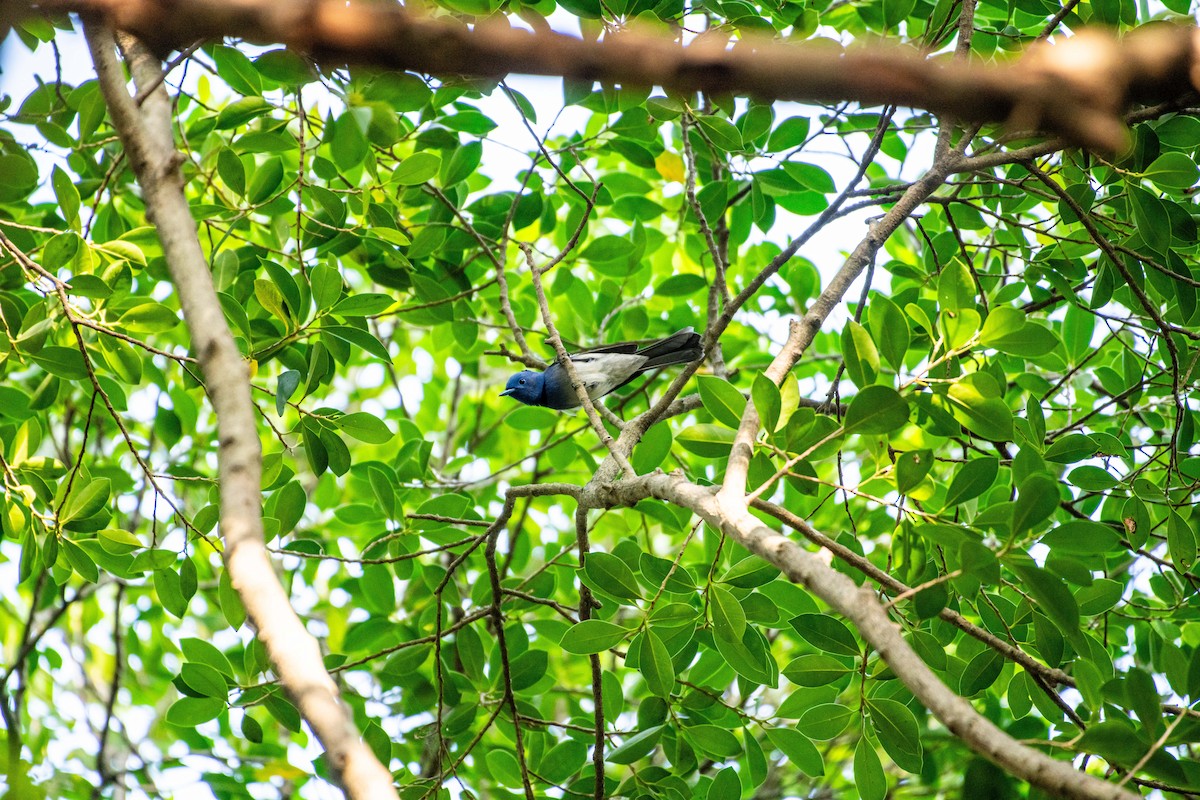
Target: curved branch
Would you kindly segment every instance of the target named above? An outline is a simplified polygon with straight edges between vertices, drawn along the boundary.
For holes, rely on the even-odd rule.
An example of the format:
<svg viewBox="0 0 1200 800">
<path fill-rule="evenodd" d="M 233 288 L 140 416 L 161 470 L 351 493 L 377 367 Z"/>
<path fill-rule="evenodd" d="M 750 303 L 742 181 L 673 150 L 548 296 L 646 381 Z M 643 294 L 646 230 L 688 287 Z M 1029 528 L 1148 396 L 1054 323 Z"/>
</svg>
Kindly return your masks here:
<svg viewBox="0 0 1200 800">
<path fill-rule="evenodd" d="M 1092 800 L 1133 800 L 1139 796 L 1117 785 L 1077 770 L 1068 762 L 1057 760 L 1020 743 L 977 712 L 971 704 L 948 688 L 910 647 L 871 589 L 859 586 L 785 536 L 769 528 L 749 513 L 741 499 L 691 483 L 679 474 L 659 473 L 591 489 L 600 505 L 629 505 L 649 495 L 688 509 L 756 555 L 779 568 L 788 579 L 806 588 L 851 622 L 911 692 L 939 721 L 973 750 L 1012 774 L 1055 795 Z"/>
<path fill-rule="evenodd" d="M 183 158 L 174 147 L 170 101 L 160 81 L 161 62 L 136 40 L 124 41 L 134 82 L 139 89 L 155 85 L 139 107 L 127 91 L 124 73 L 115 55 L 113 32 L 101 24 L 88 22 L 84 29 L 108 109 L 144 193 L 147 215 L 156 229 L 204 377 L 205 385 L 217 420 L 219 445 L 220 527 L 225 545 L 224 560 L 229 576 L 284 688 L 325 749 L 332 773 L 351 798 L 397 798 L 392 776 L 359 737 L 350 712 L 340 699 L 338 688 L 324 668 L 320 648 L 291 607 L 287 595 L 276 576 L 264 543 L 261 510 L 261 448 L 250 391 L 248 370 L 224 318 L 184 192 L 180 164 Z"/>
</svg>

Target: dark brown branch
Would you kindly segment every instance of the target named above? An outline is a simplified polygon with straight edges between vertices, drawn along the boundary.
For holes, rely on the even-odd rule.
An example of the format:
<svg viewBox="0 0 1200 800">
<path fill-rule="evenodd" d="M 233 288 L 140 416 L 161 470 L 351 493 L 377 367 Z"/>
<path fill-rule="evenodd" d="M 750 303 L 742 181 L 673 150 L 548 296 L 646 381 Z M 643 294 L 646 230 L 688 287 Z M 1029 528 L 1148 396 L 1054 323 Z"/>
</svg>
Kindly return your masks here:
<svg viewBox="0 0 1200 800">
<path fill-rule="evenodd" d="M 257 43 L 283 43 L 329 63 L 365 64 L 439 74 L 466 74 L 500 77 L 510 73 L 560 75 L 569 79 L 664 87 L 673 90 L 735 93 L 767 98 L 812 101 L 852 100 L 865 105 L 890 104 L 923 108 L 966 122 L 1002 121 L 1063 136 L 1072 142 L 1109 151 L 1119 151 L 1128 138 L 1120 113 L 1128 104 L 1172 99 L 1192 88 L 1189 72 L 1197 61 L 1194 29 L 1156 25 L 1118 41 L 1106 33 L 1087 32 L 1054 45 L 1038 43 L 1022 59 L 1007 65 L 945 64 L 925 58 L 916 50 L 885 45 L 848 50 L 792 45 L 747 37 L 732 47 L 712 36 L 683 47 L 666 37 L 628 31 L 591 42 L 547 30 L 531 32 L 501 23 L 478 23 L 473 29 L 452 20 L 414 15 L 398 4 L 312 0 L 302 3 L 281 3 L 271 0 L 43 0 L 35 8 L 44 12 L 77 12 L 101 17 L 114 26 L 137 33 L 163 54 L 201 38 L 237 37 Z"/>
</svg>

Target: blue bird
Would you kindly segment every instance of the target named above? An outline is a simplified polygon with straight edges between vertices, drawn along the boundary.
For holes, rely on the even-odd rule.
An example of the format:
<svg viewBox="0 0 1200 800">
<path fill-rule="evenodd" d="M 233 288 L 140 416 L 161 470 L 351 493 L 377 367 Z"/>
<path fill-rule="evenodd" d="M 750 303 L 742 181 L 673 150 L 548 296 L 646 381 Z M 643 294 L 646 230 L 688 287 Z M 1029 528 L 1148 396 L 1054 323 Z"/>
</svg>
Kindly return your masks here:
<svg viewBox="0 0 1200 800">
<path fill-rule="evenodd" d="M 662 367 L 696 361 L 704 357 L 700 336 L 690 327 L 642 347 L 636 342 L 622 342 L 576 353 L 569 356 L 590 398 L 594 401 L 623 386 L 644 372 Z M 501 396 L 510 396 L 524 404 L 566 411 L 581 405 L 566 369 L 559 361 L 542 372 L 527 370 L 515 374 L 510 377 Z"/>
</svg>

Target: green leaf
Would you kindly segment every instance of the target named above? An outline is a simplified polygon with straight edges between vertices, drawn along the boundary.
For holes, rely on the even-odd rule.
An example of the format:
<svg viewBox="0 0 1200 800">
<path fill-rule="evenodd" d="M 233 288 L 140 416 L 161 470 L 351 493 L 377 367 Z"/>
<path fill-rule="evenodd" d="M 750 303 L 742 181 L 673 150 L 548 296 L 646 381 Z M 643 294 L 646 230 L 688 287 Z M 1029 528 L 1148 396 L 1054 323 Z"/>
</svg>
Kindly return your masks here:
<svg viewBox="0 0 1200 800">
<path fill-rule="evenodd" d="M 670 297 L 682 297 L 694 294 L 706 288 L 708 284 L 704 277 L 699 274 L 672 274 L 655 287 L 654 292 L 655 296 Z"/>
<path fill-rule="evenodd" d="M 614 235 L 600 236 L 592 241 L 581 252 L 580 257 L 590 262 L 604 262 L 621 261 L 629 258 L 635 251 L 633 243 L 627 238 Z"/>
<path fill-rule="evenodd" d="M 845 419 L 844 428 L 847 433 L 885 434 L 900 428 L 908 422 L 910 411 L 909 406 L 897 391 L 891 387 L 878 385 L 865 387 L 851 400 Z"/>
<path fill-rule="evenodd" d="M 514 409 L 506 416 L 505 421 L 507 425 L 517 430 L 527 431 L 548 429 L 552 427 L 558 422 L 560 415 L 547 408 L 528 406 L 521 406 Z"/>
<path fill-rule="evenodd" d="M 1081 305 L 1072 303 L 1067 306 L 1063 321 L 1063 339 L 1066 351 L 1072 362 L 1078 364 L 1086 357 L 1091 350 L 1091 342 L 1096 320 L 1095 315 Z"/>
<path fill-rule="evenodd" d="M 742 749 L 737 737 L 729 730 L 713 725 L 701 724 L 682 728 L 682 734 L 699 752 L 715 759 L 722 759 L 734 757 L 740 754 Z"/>
<path fill-rule="evenodd" d="M 487 751 L 484 757 L 489 771 L 495 778 L 505 785 L 513 787 L 518 787 L 522 785 L 522 780 L 520 766 L 515 756 L 510 751 L 497 748 L 492 748 Z"/>
<path fill-rule="evenodd" d="M 699 376 L 696 381 L 704 407 L 717 421 L 735 430 L 740 426 L 740 422 L 746 406 L 746 401 L 742 394 L 729 382 L 721 378 L 713 376 Z"/>
<path fill-rule="evenodd" d="M 854 671 L 851 667 L 830 656 L 822 654 L 801 655 L 783 669 L 784 676 L 790 681 L 800 686 L 812 687 L 825 685 L 833 682 Z"/>
<path fill-rule="evenodd" d="M 1075 596 L 1082 616 L 1096 616 L 1114 608 L 1121 598 L 1124 591 L 1124 584 L 1118 581 L 1102 578 L 1094 581 L 1091 586 L 1086 586 L 1079 589 Z"/>
<path fill-rule="evenodd" d="M 1081 434 L 1069 434 L 1054 441 L 1046 450 L 1043 457 L 1048 461 L 1059 463 L 1070 463 L 1092 457 L 1099 451 L 1095 443 L 1089 436 Z"/>
<path fill-rule="evenodd" d="M 70 540 L 64 539 L 61 543 L 62 552 L 74 571 L 86 580 L 93 583 L 99 581 L 99 571 L 96 563 L 81 546 Z"/>
<path fill-rule="evenodd" d="M 797 730 L 789 728 L 766 728 L 767 737 L 774 747 L 781 751 L 794 766 L 806 775 L 815 778 L 823 776 L 825 772 L 824 760 L 812 741 Z"/>
<path fill-rule="evenodd" d="M 354 170 L 362 164 L 370 151 L 370 145 L 364 130 L 365 125 L 363 119 L 370 112 L 362 108 L 351 108 L 339 116 L 331 126 L 329 138 L 330 151 L 335 165 L 343 172 Z"/>
<path fill-rule="evenodd" d="M 1177 512 L 1173 510 L 1169 511 L 1167 523 L 1167 538 L 1168 550 L 1175 565 L 1182 571 L 1189 571 L 1197 556 L 1197 541 L 1191 525 Z"/>
<path fill-rule="evenodd" d="M 161 333 L 172 329 L 178 325 L 180 321 L 179 314 L 162 304 L 154 302 L 140 303 L 122 314 L 116 323 L 116 328 L 136 333 Z"/>
<path fill-rule="evenodd" d="M 191 697 L 183 697 L 172 704 L 166 711 L 165 718 L 168 723 L 183 728 L 194 728 L 199 725 L 214 719 L 226 709 L 226 703 L 221 699 L 210 697 L 195 698 Z"/>
<path fill-rule="evenodd" d="M 278 319 L 290 325 L 292 317 L 286 305 L 282 294 L 278 286 L 269 280 L 255 279 L 253 284 L 255 297 L 263 308 Z"/>
<path fill-rule="evenodd" d="M 728 152 L 736 152 L 742 150 L 743 145 L 741 134 L 733 124 L 724 118 L 710 115 L 695 116 L 695 121 L 711 143 L 719 149 Z"/>
<path fill-rule="evenodd" d="M 845 705 L 836 703 L 823 703 L 811 707 L 799 718 L 796 727 L 800 732 L 811 739 L 822 740 L 830 740 L 835 738 L 843 732 L 857 716 L 857 711 Z"/>
<path fill-rule="evenodd" d="M 201 696 L 219 698 L 223 701 L 228 697 L 229 686 L 224 677 L 214 668 L 206 664 L 189 662 L 182 665 L 180 673 L 180 678 L 188 687 Z"/>
<path fill-rule="evenodd" d="M 79 213 L 80 203 L 79 191 L 66 172 L 56 165 L 53 169 L 51 175 L 51 182 L 55 196 L 58 202 L 58 207 L 63 217 L 71 228 L 78 230 L 80 225 Z"/>
<path fill-rule="evenodd" d="M 795 616 L 790 621 L 791 626 L 810 644 L 819 650 L 830 653 L 853 656 L 861 656 L 861 647 L 848 627 L 842 621 L 828 615 L 807 613 Z"/>
<path fill-rule="evenodd" d="M 393 438 L 394 434 L 382 420 L 368 412 L 355 412 L 336 418 L 335 424 L 339 430 L 360 441 L 372 444 L 385 444 Z"/>
<path fill-rule="evenodd" d="M 239 597 L 233 588 L 226 570 L 221 570 L 218 588 L 218 599 L 222 615 L 231 628 L 238 630 L 246 619 L 246 613 Z"/>
<path fill-rule="evenodd" d="M 675 686 L 675 671 L 672 665 L 670 654 L 662 639 L 649 627 L 640 637 L 641 646 L 638 656 L 638 668 L 646 682 L 647 687 L 653 695 L 664 698 L 669 698 Z"/>
<path fill-rule="evenodd" d="M 1115 550 L 1119 547 L 1120 538 L 1115 530 L 1108 526 L 1087 520 L 1071 520 L 1056 527 L 1041 538 L 1041 543 L 1047 546 L 1054 553 L 1076 555 L 1098 555 Z"/>
<path fill-rule="evenodd" d="M 774 687 L 778 679 L 778 668 L 770 652 L 769 643 L 761 633 L 753 626 L 748 625 L 740 642 L 733 642 L 720 637 L 713 637 L 718 653 L 739 676 L 753 683 Z"/>
<path fill-rule="evenodd" d="M 913 11 L 916 5 L 916 0 L 884 0 L 883 5 L 883 12 L 884 24 L 889 29 L 894 29 L 900 25 Z"/>
<path fill-rule="evenodd" d="M 635 470 L 640 474 L 646 474 L 653 471 L 661 465 L 667 457 L 674 442 L 670 429 L 666 424 L 657 424 L 650 428 L 634 448 L 630 461 Z"/>
<path fill-rule="evenodd" d="M 1163 202 L 1149 192 L 1136 186 L 1130 185 L 1126 189 L 1137 232 L 1148 248 L 1160 255 L 1166 255 L 1171 243 L 1171 222 Z"/>
<path fill-rule="evenodd" d="M 1030 566 L 1012 566 L 1013 570 L 1021 582 L 1022 586 L 1037 602 L 1039 610 L 1052 620 L 1065 636 L 1070 637 L 1078 632 L 1080 621 L 1079 609 L 1074 597 L 1061 579 L 1038 567 Z"/>
<path fill-rule="evenodd" d="M 911 336 L 907 318 L 897 304 L 890 299 L 881 295 L 873 295 L 867 308 L 868 321 L 872 332 L 872 340 L 878 343 L 879 351 L 893 369 L 898 372 L 902 369 Z"/>
<path fill-rule="evenodd" d="M 810 120 L 806 117 L 789 117 L 779 124 L 772 132 L 768 140 L 767 148 L 768 152 L 778 152 L 790 149 L 804 142 L 808 135 L 810 127 Z"/>
<path fill-rule="evenodd" d="M 705 458 L 717 459 L 727 457 L 735 437 L 735 431 L 721 425 L 709 424 L 699 424 L 688 427 L 676 434 L 675 440 L 688 451 Z"/>
<path fill-rule="evenodd" d="M 919 485 L 929 472 L 933 465 L 934 460 L 933 451 L 926 449 L 910 451 L 899 455 L 896 460 L 895 471 L 897 490 L 900 494 L 906 494 Z"/>
<path fill-rule="evenodd" d="M 964 308 L 974 308 L 976 291 L 974 280 L 966 265 L 959 258 L 955 258 L 943 267 L 938 279 L 938 303 L 942 311 L 947 311 L 955 313 Z"/>
<path fill-rule="evenodd" d="M 1086 491 L 1106 491 L 1115 487 L 1119 484 L 1118 480 L 1102 467 L 1090 465 L 1084 465 L 1071 471 L 1067 478 L 1069 483 Z"/>
<path fill-rule="evenodd" d="M 952 480 L 946 496 L 944 508 L 950 508 L 979 496 L 992 487 L 998 474 L 999 458 L 985 456 L 971 459 L 965 463 Z"/>
<path fill-rule="evenodd" d="M 280 374 L 277 380 L 276 399 L 276 405 L 277 415 L 282 417 L 286 409 L 286 404 L 294 394 L 299 385 L 301 376 L 299 372 L 295 370 L 286 370 Z"/>
<path fill-rule="evenodd" d="M 745 632 L 746 626 L 746 616 L 741 604 L 731 591 L 718 584 L 712 584 L 709 588 L 708 593 L 713 625 L 713 631 L 716 636 L 733 642 L 740 642 Z"/>
<path fill-rule="evenodd" d="M 584 572 L 595 587 L 611 596 L 620 600 L 636 600 L 641 597 L 636 577 L 631 569 L 621 558 L 607 552 L 594 552 L 588 554 L 585 561 Z"/>
<path fill-rule="evenodd" d="M 1139 740 L 1131 724 L 1123 721 L 1109 720 L 1090 725 L 1077 742 L 1078 748 L 1086 752 L 1097 754 L 1114 764 L 1123 765 L 1131 765 L 1138 762 L 1148 748 Z"/>
<path fill-rule="evenodd" d="M 914 715 L 906 706 L 894 700 L 879 698 L 871 698 L 867 702 L 871 720 L 881 745 L 888 754 L 899 767 L 913 773 L 919 773 L 922 767 L 923 757 L 918 725 Z"/>
<path fill-rule="evenodd" d="M 247 188 L 246 199 L 252 205 L 262 204 L 279 190 L 283 180 L 284 169 L 282 159 L 275 157 L 267 160 L 254 171 Z"/>
<path fill-rule="evenodd" d="M 513 692 L 521 692 L 533 686 L 546 674 L 548 666 L 548 654 L 543 650 L 529 650 L 512 659 L 510 668 L 511 684 Z"/>
<path fill-rule="evenodd" d="M 620 745 L 606 754 L 606 762 L 612 764 L 630 764 L 640 760 L 653 751 L 662 735 L 664 725 L 656 725 L 645 729 L 628 738 Z"/>
<path fill-rule="evenodd" d="M 382 313 L 396 304 L 395 300 L 389 295 L 378 293 L 363 293 L 349 296 L 341 300 L 331 309 L 331 313 L 343 317 L 357 317 L 374 316 Z"/>
<path fill-rule="evenodd" d="M 874 383 L 879 367 L 879 354 L 874 342 L 864 327 L 853 320 L 849 320 L 844 328 L 841 340 L 843 357 L 847 374 L 853 383 L 862 390 Z"/>
<path fill-rule="evenodd" d="M 339 270 L 324 264 L 318 264 L 309 273 L 309 279 L 312 290 L 312 294 L 318 313 L 333 306 L 340 297 L 342 290 L 342 278 Z"/>
<path fill-rule="evenodd" d="M 646 101 L 646 106 L 648 111 L 655 119 L 664 120 L 672 120 L 681 116 L 684 111 L 683 105 L 676 99 L 664 96 L 651 96 Z"/>
<path fill-rule="evenodd" d="M 1005 662 L 1003 656 L 991 649 L 984 649 L 975 655 L 963 670 L 959 682 L 959 693 L 964 697 L 970 697 L 990 687 L 999 677 Z"/>
<path fill-rule="evenodd" d="M 1192 187 L 1200 176 L 1200 169 L 1188 154 L 1177 152 L 1165 152 L 1153 161 L 1142 176 L 1163 188 L 1180 190 Z"/>
<path fill-rule="evenodd" d="M 782 404 L 782 400 L 779 388 L 764 374 L 760 372 L 755 378 L 751 393 L 755 408 L 763 428 L 768 433 L 774 433 L 779 426 Z"/>
<path fill-rule="evenodd" d="M 958 351 L 963 349 L 972 339 L 979 330 L 980 326 L 980 313 L 974 309 L 967 308 L 954 312 L 943 312 L 938 318 L 945 335 L 945 347 L 947 351 Z"/>
<path fill-rule="evenodd" d="M 818 165 L 814 164 L 796 161 L 787 161 L 782 164 L 783 171 L 791 177 L 804 188 L 824 194 L 828 194 L 836 191 L 836 185 L 827 171 Z"/>
<path fill-rule="evenodd" d="M 78 349 L 58 346 L 45 346 L 33 356 L 33 360 L 47 372 L 55 376 L 67 380 L 78 381 L 88 378 L 88 370 L 82 355 Z"/>
<path fill-rule="evenodd" d="M 580 771 L 586 762 L 588 748 L 583 742 L 568 739 L 556 745 L 546 753 L 538 767 L 538 772 L 541 777 L 553 784 L 563 784 Z"/>
<path fill-rule="evenodd" d="M 887 780 L 880 760 L 869 740 L 863 735 L 856 746 L 853 761 L 853 770 L 855 785 L 861 800 L 883 800 L 887 795 Z"/>
<path fill-rule="evenodd" d="M 290 86 L 298 86 L 315 81 L 317 77 L 315 72 L 301 56 L 291 50 L 283 49 L 274 49 L 266 52 L 256 58 L 253 63 L 255 70 L 270 80 Z"/>
<path fill-rule="evenodd" d="M 951 403 L 951 409 L 956 419 L 973 433 L 992 441 L 1011 441 L 1013 434 L 1013 415 L 1001 397 L 984 394 L 994 386 L 988 384 L 990 376 L 979 373 L 971 373 L 950 386 L 947 395 Z"/>
<path fill-rule="evenodd" d="M 999 564 L 992 550 L 983 543 L 972 539 L 964 539 L 959 548 L 959 557 L 964 573 L 987 585 L 994 585 L 1000 582 Z"/>
<path fill-rule="evenodd" d="M 482 155 L 482 142 L 474 141 L 455 149 L 449 161 L 443 161 L 439 180 L 444 188 L 449 188 L 465 180 L 478 169 Z"/>
<path fill-rule="evenodd" d="M 91 518 L 106 506 L 111 496 L 111 482 L 105 478 L 99 478 L 87 482 L 79 481 L 73 487 L 63 506 L 59 519 L 61 524 L 65 527 L 72 521 Z"/>
<path fill-rule="evenodd" d="M 1058 507 L 1060 499 L 1058 483 L 1055 479 L 1044 473 L 1035 473 L 1024 480 L 1018 489 L 1017 498 L 1013 506 L 1012 535 L 1019 536 L 1048 518 Z"/>
<path fill-rule="evenodd" d="M 718 772 L 709 787 L 705 800 L 741 800 L 743 787 L 736 770 L 732 767 L 726 767 Z"/>
<path fill-rule="evenodd" d="M 263 731 L 261 725 L 248 713 L 244 713 L 240 725 L 240 731 L 243 737 L 252 743 L 259 744 L 263 741 Z"/>
<path fill-rule="evenodd" d="M 565 651 L 578 655 L 588 655 L 605 651 L 615 646 L 625 638 L 628 632 L 625 628 L 610 622 L 590 618 L 575 624 L 562 635 L 560 645 Z"/>
<path fill-rule="evenodd" d="M 402 186 L 409 186 L 422 184 L 436 177 L 441 167 L 442 160 L 437 154 L 426 152 L 417 152 L 405 159 L 397 165 L 392 174 L 391 181 Z"/>
<path fill-rule="evenodd" d="M 1042 326 L 1028 322 L 1026 315 L 1019 310 L 1008 306 L 1001 306 L 991 310 L 980 331 L 980 342 L 985 346 L 1008 353 L 1030 357 L 1037 357 L 1050 352 L 1057 346 L 1058 341 L 1054 334 Z"/>
</svg>

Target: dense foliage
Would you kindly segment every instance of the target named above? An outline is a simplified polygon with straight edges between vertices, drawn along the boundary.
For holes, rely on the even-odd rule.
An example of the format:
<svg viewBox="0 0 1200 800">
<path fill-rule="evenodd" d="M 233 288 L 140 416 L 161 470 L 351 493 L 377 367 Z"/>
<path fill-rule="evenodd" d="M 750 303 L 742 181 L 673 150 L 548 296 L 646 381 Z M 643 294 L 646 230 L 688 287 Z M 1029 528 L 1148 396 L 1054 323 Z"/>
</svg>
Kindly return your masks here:
<svg viewBox="0 0 1200 800">
<path fill-rule="evenodd" d="M 700 396 L 648 430 L 631 455 L 636 471 L 678 470 L 697 483 L 719 482 L 748 398 L 764 421 L 748 472 L 753 492 L 813 526 L 835 568 L 880 590 L 907 639 L 938 676 L 1011 735 L 1099 775 L 1136 769 L 1129 786 L 1200 787 L 1196 715 L 1180 711 L 1200 695 L 1196 414 L 1191 396 L 1197 358 L 1197 120 L 1186 108 L 1143 114 L 1132 150 L 1115 161 L 895 108 L 807 107 L 569 83 L 552 102 L 495 82 L 379 72 L 319 70 L 291 52 L 209 43 L 175 64 L 169 79 L 190 201 L 227 318 L 251 369 L 264 453 L 266 531 L 284 581 L 375 754 L 394 772 L 403 797 L 593 796 L 596 700 L 604 716 L 607 797 L 828 797 L 1013 796 L 1029 790 L 973 754 L 927 713 L 849 624 L 686 510 L 652 499 L 586 516 L 591 551 L 581 569 L 574 502 L 566 496 L 519 497 L 492 553 L 485 539 L 510 487 L 551 481 L 585 485 L 607 453 L 582 415 L 521 406 L 497 395 L 508 373 L 552 356 L 528 265 L 544 268 L 549 311 L 570 348 L 657 337 L 731 313 L 732 320 L 683 396 Z M 216 428 L 154 231 L 93 79 L 70 85 L 49 70 L 28 96 L 7 97 L 0 132 L 0 431 L 4 765 L 13 796 L 164 796 L 201 783 L 216 797 L 320 796 L 327 768 L 270 671 L 222 567 L 215 477 Z M 560 2 L 588 36 L 623 22 L 852 40 L 887 35 L 929 50 L 953 48 L 966 28 L 974 57 L 992 59 L 1055 26 L 1144 24 L 1147 11 L 1107 0 L 1061 7 L 1049 2 L 754 3 Z M 966 154 L 904 223 L 780 387 L 760 373 L 854 243 L 834 221 L 881 215 L 945 149 Z M 44 64 L 85 52 L 68 19 L 23 21 L 6 47 L 35 49 Z M 447 0 L 441 13 L 543 20 L 556 4 Z M 524 153 L 484 145 L 506 105 L 529 121 Z M 669 377 L 634 383 L 605 402 L 626 419 L 648 408 Z M 740 293 L 799 235 L 807 244 L 737 308 Z M 556 102 L 582 122 L 546 131 Z"/>
</svg>

